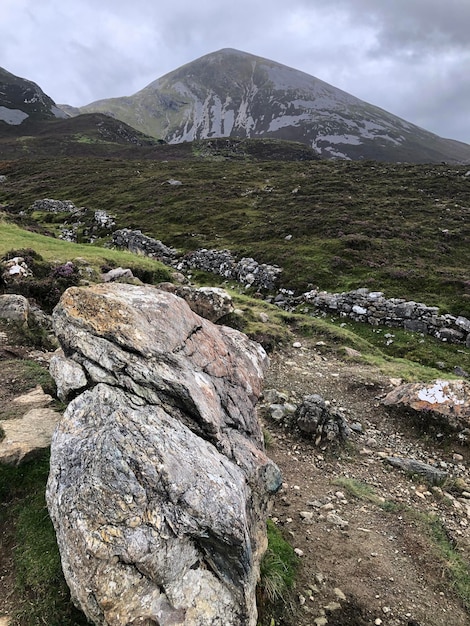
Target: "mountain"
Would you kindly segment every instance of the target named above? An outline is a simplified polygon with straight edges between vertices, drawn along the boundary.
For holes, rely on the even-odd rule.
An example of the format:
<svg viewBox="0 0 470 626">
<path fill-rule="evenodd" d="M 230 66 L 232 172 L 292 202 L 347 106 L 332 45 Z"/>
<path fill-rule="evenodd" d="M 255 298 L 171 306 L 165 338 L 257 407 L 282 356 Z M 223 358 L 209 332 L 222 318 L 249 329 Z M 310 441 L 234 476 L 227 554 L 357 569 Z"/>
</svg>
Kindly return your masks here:
<svg viewBox="0 0 470 626">
<path fill-rule="evenodd" d="M 41 120 L 59 118 L 65 118 L 69 116 L 58 107 L 50 97 L 46 95 L 38 85 L 33 82 L 17 76 L 0 67 L 0 121 L 10 125 L 21 125 L 26 119 Z"/>
<path fill-rule="evenodd" d="M 102 112 L 117 118 L 149 135 L 174 143 L 214 137 L 271 138 L 299 141 L 313 148 L 320 156 L 328 158 L 371 159 L 386 161 L 432 162 L 470 162 L 470 145 L 440 137 L 370 104 L 305 73 L 270 60 L 232 49 L 223 49 L 195 60 L 163 76 L 132 96 L 100 100 L 80 108 L 80 112 Z"/>
</svg>

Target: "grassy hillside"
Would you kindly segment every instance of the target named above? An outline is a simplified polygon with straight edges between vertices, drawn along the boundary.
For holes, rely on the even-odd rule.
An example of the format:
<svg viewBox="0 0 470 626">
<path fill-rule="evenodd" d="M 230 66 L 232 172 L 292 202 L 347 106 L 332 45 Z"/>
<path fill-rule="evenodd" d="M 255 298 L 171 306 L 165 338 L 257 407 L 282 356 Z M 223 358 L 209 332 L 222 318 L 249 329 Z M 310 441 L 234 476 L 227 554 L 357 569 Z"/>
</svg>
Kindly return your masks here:
<svg viewBox="0 0 470 626">
<path fill-rule="evenodd" d="M 179 159 L 152 160 L 88 159 L 72 158 L 0 162 L 0 174 L 8 177 L 0 186 L 0 202 L 8 213 L 22 225 L 33 224 L 32 217 L 51 232 L 58 231 L 58 222 L 66 217 L 43 214 L 28 215 L 27 210 L 34 200 L 45 197 L 71 200 L 78 206 L 105 210 L 115 216 L 117 227 L 136 228 L 184 251 L 205 247 L 230 248 L 240 255 L 249 255 L 260 261 L 279 264 L 283 269 L 282 285 L 303 291 L 313 286 L 328 290 L 341 291 L 364 286 L 385 292 L 388 297 L 404 297 L 440 307 L 455 314 L 470 315 L 470 219 L 470 177 L 466 166 L 391 164 L 335 161 L 266 161 L 254 159 L 245 152 L 241 155 L 210 149 L 210 142 L 185 145 L 185 155 L 181 154 L 182 146 L 165 146 L 168 155 L 174 147 Z M 168 184 L 171 179 L 181 181 L 181 185 Z"/>
</svg>

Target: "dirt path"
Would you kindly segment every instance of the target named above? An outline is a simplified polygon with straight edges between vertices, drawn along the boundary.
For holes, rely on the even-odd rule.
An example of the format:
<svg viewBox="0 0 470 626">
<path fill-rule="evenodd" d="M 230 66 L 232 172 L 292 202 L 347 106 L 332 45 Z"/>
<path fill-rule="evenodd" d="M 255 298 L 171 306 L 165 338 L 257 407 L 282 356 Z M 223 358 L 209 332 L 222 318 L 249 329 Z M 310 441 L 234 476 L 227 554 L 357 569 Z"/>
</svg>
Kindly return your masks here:
<svg viewBox="0 0 470 626">
<path fill-rule="evenodd" d="M 301 568 L 295 591 L 295 617 L 290 617 L 287 609 L 282 623 L 299 626 L 363 626 L 383 624 L 389 626 L 467 626 L 470 622 L 470 616 L 452 587 L 444 559 L 438 555 L 429 530 L 429 515 L 436 515 L 456 549 L 468 562 L 470 554 L 470 502 L 454 491 L 446 495 L 445 489 L 433 488 L 410 477 L 384 462 L 384 455 L 397 454 L 444 466 L 451 476 L 470 484 L 470 461 L 468 451 L 448 442 L 439 443 L 387 412 L 379 401 L 391 387 L 391 382 L 369 366 L 342 361 L 322 351 L 314 339 L 303 340 L 300 348 L 288 347 L 273 355 L 265 387 L 285 392 L 294 403 L 308 393 L 317 393 L 343 411 L 349 423 L 360 422 L 363 432 L 354 432 L 345 447 L 320 450 L 311 442 L 298 437 L 280 423 L 269 422 L 266 410 L 259 411 L 272 438 L 268 451 L 283 471 L 284 487 L 275 499 L 272 516 L 301 555 Z M 2 528 L 0 557 L 0 616 L 10 613 L 14 600 L 11 551 L 13 541 L 9 528 Z M 21 384 L 11 367 L 0 368 L 0 399 L 6 408 Z M 347 489 L 350 484 L 366 485 L 369 490 L 356 497 Z M 2 357 L 8 359 L 12 356 L 9 350 Z"/>
<path fill-rule="evenodd" d="M 334 450 L 320 450 L 310 442 L 295 436 L 280 424 L 264 419 L 272 437 L 269 453 L 282 469 L 285 485 L 276 498 L 272 515 L 295 547 L 301 551 L 301 573 L 296 588 L 297 622 L 300 626 L 328 624 L 335 626 L 382 624 L 393 626 L 462 626 L 470 624 L 470 617 L 452 588 L 443 559 L 437 556 L 436 547 L 429 535 L 429 516 L 436 515 L 441 521 L 449 537 L 467 562 L 470 554 L 470 508 L 443 489 L 422 484 L 384 462 L 384 455 L 398 455 L 415 458 L 445 468 L 451 476 L 470 482 L 468 450 L 448 443 L 439 444 L 388 413 L 379 400 L 392 387 L 390 381 L 367 366 L 346 363 L 320 353 L 314 341 L 302 341 L 302 347 L 288 349 L 272 356 L 272 363 L 265 386 L 285 392 L 294 402 L 309 393 L 318 393 L 344 411 L 349 423 L 360 422 L 363 433 L 353 433 L 347 446 Z M 354 481 L 368 486 L 366 495 L 358 498 L 346 489 Z"/>
</svg>

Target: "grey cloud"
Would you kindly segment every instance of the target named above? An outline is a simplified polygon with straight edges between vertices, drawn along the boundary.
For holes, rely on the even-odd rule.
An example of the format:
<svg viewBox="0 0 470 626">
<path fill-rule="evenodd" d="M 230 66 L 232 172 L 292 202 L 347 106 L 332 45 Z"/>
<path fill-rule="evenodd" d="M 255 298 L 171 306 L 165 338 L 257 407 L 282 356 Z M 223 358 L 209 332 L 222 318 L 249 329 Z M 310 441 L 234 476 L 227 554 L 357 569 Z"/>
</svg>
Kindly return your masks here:
<svg viewBox="0 0 470 626">
<path fill-rule="evenodd" d="M 467 31 L 470 20 L 470 0 L 288 0 L 241 0 L 224 4 L 217 0 L 171 0 L 164 5 L 148 0 L 77 0 L 65 3 L 61 0 L 2 0 L 2 15 L 0 19 L 0 64 L 10 71 L 35 81 L 56 101 L 79 105 L 98 99 L 132 94 L 166 73 L 205 54 L 224 47 L 233 47 L 286 64 L 318 77 L 365 100 L 440 134 L 470 141 L 470 121 L 465 113 L 469 94 L 466 78 L 469 74 L 470 42 Z"/>
</svg>

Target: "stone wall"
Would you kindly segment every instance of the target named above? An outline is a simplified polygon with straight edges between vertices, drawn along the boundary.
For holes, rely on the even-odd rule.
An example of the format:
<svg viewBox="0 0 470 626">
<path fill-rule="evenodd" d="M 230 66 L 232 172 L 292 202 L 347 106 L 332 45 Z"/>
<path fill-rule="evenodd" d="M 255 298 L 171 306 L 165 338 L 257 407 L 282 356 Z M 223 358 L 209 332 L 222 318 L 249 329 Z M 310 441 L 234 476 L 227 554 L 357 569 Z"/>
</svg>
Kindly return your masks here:
<svg viewBox="0 0 470 626">
<path fill-rule="evenodd" d="M 433 307 L 420 303 L 398 298 L 385 298 L 382 292 L 371 291 L 365 288 L 361 288 L 353 291 L 340 293 L 331 293 L 315 290 L 304 293 L 300 298 L 291 298 L 290 305 L 294 299 L 296 305 L 305 303 L 310 310 L 350 317 L 355 321 L 368 323 L 375 326 L 401 327 L 409 331 L 432 335 L 441 340 L 453 343 L 466 343 L 470 348 L 470 320 L 466 317 L 447 314 L 440 316 L 438 307 Z M 289 297 L 277 302 L 282 306 L 288 305 Z"/>
</svg>

